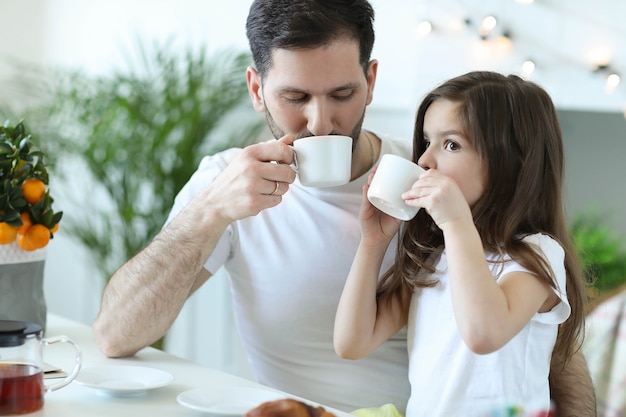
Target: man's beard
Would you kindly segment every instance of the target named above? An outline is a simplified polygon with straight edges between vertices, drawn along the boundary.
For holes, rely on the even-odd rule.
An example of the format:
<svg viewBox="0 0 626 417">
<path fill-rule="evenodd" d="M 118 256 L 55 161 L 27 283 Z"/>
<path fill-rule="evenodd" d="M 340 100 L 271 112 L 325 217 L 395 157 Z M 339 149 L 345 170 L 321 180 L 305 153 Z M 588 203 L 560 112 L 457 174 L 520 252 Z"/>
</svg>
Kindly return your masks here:
<svg viewBox="0 0 626 417">
<path fill-rule="evenodd" d="M 269 110 L 265 104 L 265 116 L 268 127 L 272 133 L 276 140 L 278 139 L 286 135 L 286 134 L 275 122 Z M 352 142 L 352 150 L 354 151 L 358 142 L 364 120 L 365 114 L 365 107 L 361 116 L 361 117 L 357 123 L 352 130 L 349 136 L 353 139 Z M 303 133 L 299 133 L 295 134 L 297 139 L 306 137 L 315 136 L 311 132 L 307 131 Z M 341 135 L 342 133 L 335 132 L 331 132 L 330 135 Z"/>
</svg>

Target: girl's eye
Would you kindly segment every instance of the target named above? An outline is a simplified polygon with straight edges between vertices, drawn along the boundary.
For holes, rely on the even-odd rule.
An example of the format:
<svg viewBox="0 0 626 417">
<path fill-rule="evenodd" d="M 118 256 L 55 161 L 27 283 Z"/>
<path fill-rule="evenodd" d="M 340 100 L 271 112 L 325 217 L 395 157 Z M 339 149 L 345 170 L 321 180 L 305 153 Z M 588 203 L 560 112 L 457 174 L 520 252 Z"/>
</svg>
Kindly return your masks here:
<svg viewBox="0 0 626 417">
<path fill-rule="evenodd" d="M 444 146 L 446 150 L 452 151 L 456 151 L 461 149 L 460 145 L 457 143 L 451 140 L 447 140 L 449 141 L 446 141 L 445 146 Z"/>
</svg>

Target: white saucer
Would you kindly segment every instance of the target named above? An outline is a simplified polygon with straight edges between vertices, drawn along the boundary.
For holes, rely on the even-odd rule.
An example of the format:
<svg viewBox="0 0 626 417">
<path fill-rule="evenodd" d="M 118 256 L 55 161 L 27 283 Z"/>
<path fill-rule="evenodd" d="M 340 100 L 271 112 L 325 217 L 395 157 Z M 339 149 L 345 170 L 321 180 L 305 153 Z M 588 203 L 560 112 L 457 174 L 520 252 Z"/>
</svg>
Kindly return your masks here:
<svg viewBox="0 0 626 417">
<path fill-rule="evenodd" d="M 76 378 L 75 382 L 82 385 L 96 389 L 105 394 L 117 396 L 129 396 L 140 395 L 144 393 L 148 390 L 165 386 L 171 383 L 174 379 L 173 375 L 167 372 L 157 369 L 147 367 L 135 366 L 99 366 L 83 369 Z"/>
<path fill-rule="evenodd" d="M 215 416 L 242 416 L 248 411 L 254 408 L 264 402 L 286 398 L 285 394 L 267 389 L 222 386 L 213 388 L 198 388 L 183 392 L 177 396 L 178 403 L 189 408 L 209 413 Z"/>
</svg>

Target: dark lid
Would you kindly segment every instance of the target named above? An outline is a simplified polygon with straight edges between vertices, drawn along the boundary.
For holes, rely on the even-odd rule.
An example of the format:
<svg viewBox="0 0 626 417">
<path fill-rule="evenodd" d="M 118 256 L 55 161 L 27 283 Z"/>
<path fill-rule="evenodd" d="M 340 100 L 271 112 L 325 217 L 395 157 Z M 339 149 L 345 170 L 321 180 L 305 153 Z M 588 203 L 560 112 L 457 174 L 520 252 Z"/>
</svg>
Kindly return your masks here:
<svg viewBox="0 0 626 417">
<path fill-rule="evenodd" d="M 6 320 L 0 320 L 0 347 L 13 347 L 23 345 L 28 337 L 42 333 L 42 327 L 38 324 L 30 322 Z"/>
</svg>

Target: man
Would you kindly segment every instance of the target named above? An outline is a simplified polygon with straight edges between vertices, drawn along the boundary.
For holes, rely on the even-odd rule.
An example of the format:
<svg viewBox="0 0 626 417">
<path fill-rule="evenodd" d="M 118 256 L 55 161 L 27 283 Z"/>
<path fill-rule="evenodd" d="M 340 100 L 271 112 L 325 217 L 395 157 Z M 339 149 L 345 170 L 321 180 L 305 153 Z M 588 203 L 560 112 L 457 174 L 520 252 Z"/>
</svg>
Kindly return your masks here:
<svg viewBox="0 0 626 417">
<path fill-rule="evenodd" d="M 410 157 L 411 141 L 380 137 L 361 129 L 365 110 L 372 100 L 378 62 L 370 59 L 374 39 L 373 11 L 367 0 L 258 0 L 252 4 L 247 23 L 247 33 L 255 64 L 246 74 L 248 87 L 255 110 L 264 113 L 275 140 L 224 152 L 202 160 L 200 167 L 180 193 L 162 232 L 140 253 L 120 268 L 113 276 L 104 292 L 101 310 L 93 326 L 100 349 L 108 356 L 129 356 L 158 339 L 168 330 L 188 297 L 224 264 L 230 274 L 236 321 L 253 370 L 259 382 L 346 411 L 389 403 L 404 411 L 408 395 L 406 332 L 402 331 L 367 358 L 355 362 L 336 357 L 332 342 L 333 322 L 337 304 L 359 240 L 358 214 L 362 196 L 362 188 L 381 154 L 394 153 Z M 288 164 L 293 162 L 292 142 L 300 137 L 331 134 L 349 135 L 353 138 L 352 182 L 342 186 L 319 189 L 303 187 Z M 577 379 L 557 382 L 568 390 L 578 389 L 577 415 L 581 416 L 583 394 L 593 395 L 584 360 L 573 372 Z M 388 267 L 393 259 L 393 244 L 384 262 Z"/>
</svg>

